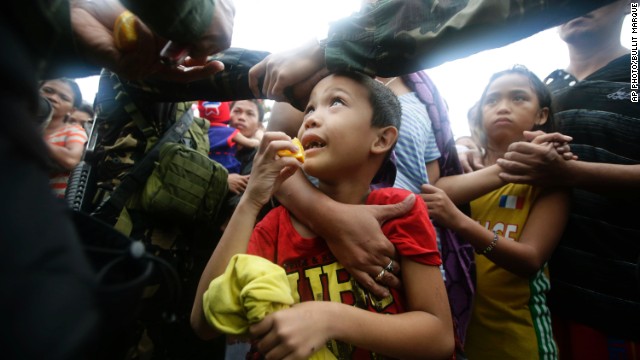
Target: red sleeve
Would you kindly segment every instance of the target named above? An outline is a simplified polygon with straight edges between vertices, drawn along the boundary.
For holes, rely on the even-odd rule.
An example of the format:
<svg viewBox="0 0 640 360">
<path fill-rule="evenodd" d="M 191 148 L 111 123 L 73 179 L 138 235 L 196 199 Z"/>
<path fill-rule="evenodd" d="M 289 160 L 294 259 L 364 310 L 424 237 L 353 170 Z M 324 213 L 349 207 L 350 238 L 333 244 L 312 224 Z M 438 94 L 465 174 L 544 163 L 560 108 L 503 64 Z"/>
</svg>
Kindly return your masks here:
<svg viewBox="0 0 640 360">
<path fill-rule="evenodd" d="M 235 142 L 232 140 L 235 138 L 236 134 L 238 134 L 240 130 L 239 129 L 235 129 L 227 139 L 227 144 L 230 148 L 233 147 L 234 144 L 235 146 Z"/>
<path fill-rule="evenodd" d="M 383 224 L 382 229 L 384 233 L 394 245 L 401 256 L 410 258 L 414 261 L 427 265 L 439 266 L 442 262 L 438 249 L 435 230 L 429 218 L 426 205 L 420 196 L 416 196 L 416 200 L 412 209 L 406 214 L 397 218 L 391 219 Z M 387 204 L 398 203 L 412 193 L 402 189 L 386 188 L 372 192 L 367 203 L 384 205 L 382 204 Z"/>
<path fill-rule="evenodd" d="M 275 254 L 277 242 L 276 238 L 278 233 L 277 229 L 280 211 L 285 210 L 281 206 L 270 211 L 255 227 L 249 242 L 247 249 L 247 254 L 256 255 L 262 257 L 271 261 L 275 261 Z"/>
</svg>

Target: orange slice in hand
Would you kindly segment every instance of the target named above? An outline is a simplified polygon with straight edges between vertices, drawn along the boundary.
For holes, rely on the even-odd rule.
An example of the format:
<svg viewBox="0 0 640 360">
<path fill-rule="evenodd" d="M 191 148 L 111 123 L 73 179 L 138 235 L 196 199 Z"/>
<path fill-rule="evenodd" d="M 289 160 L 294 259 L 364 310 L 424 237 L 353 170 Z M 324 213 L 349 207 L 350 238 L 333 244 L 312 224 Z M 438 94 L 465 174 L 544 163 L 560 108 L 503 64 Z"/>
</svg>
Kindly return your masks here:
<svg viewBox="0 0 640 360">
<path fill-rule="evenodd" d="M 298 138 L 293 138 L 292 141 L 293 144 L 298 147 L 298 151 L 295 153 L 293 153 L 289 150 L 279 150 L 276 154 L 282 157 L 293 157 L 297 159 L 300 163 L 304 163 L 304 150 L 300 141 Z"/>
<path fill-rule="evenodd" d="M 117 18 L 114 25 L 114 32 L 113 34 L 116 46 L 119 50 L 127 52 L 134 50 L 137 45 L 137 34 L 135 26 L 135 15 L 129 11 L 124 11 Z"/>
</svg>

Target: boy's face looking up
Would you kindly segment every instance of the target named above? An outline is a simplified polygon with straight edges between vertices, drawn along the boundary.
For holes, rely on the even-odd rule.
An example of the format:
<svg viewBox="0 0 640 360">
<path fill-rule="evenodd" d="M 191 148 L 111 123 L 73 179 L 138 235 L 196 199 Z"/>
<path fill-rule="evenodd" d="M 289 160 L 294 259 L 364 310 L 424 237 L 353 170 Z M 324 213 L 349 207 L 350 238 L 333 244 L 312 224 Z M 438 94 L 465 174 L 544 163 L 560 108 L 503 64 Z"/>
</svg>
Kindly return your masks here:
<svg viewBox="0 0 640 360">
<path fill-rule="evenodd" d="M 373 114 L 372 106 L 369 101 L 369 89 L 350 78 L 338 75 L 330 75 L 319 82 L 312 91 L 309 102 L 304 112 L 304 118 L 298 136 L 305 150 L 305 158 L 304 169 L 309 175 L 317 177 L 324 181 L 339 180 L 354 174 L 362 164 L 370 159 L 373 144 L 377 141 L 379 129 L 374 128 L 371 123 Z"/>
</svg>

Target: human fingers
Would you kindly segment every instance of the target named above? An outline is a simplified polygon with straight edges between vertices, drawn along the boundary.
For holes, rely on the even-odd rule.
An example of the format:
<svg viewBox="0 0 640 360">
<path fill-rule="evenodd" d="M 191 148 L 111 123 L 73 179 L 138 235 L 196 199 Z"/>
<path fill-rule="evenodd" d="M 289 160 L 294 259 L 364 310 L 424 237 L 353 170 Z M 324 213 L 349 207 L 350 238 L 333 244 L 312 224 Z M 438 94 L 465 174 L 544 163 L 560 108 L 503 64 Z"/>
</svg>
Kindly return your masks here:
<svg viewBox="0 0 640 360">
<path fill-rule="evenodd" d="M 114 42 L 116 47 L 120 52 L 119 57 L 114 60 L 114 66 L 108 67 L 122 78 L 129 80 L 136 80 L 143 79 L 157 72 L 161 67 L 159 60 L 159 50 L 164 40 L 159 38 L 137 17 L 126 10 L 118 17 L 114 25 Z"/>
<path fill-rule="evenodd" d="M 512 174 L 512 175 L 528 173 L 531 169 L 531 166 L 521 162 L 511 160 L 503 159 L 497 159 L 497 163 L 502 169 L 504 173 Z"/>
<path fill-rule="evenodd" d="M 518 141 L 510 144 L 507 149 L 507 152 L 513 152 L 530 153 L 533 148 L 532 144 L 529 142 L 522 141 Z"/>
<path fill-rule="evenodd" d="M 304 111 L 309 99 L 311 92 L 317 83 L 329 74 L 328 68 L 324 67 L 306 79 L 298 82 L 298 83 L 289 87 L 285 88 L 283 94 L 287 100 L 292 106 L 301 111 Z"/>
<path fill-rule="evenodd" d="M 554 141 L 553 146 L 559 154 L 560 153 L 570 152 L 570 145 L 567 143 L 561 143 L 555 142 Z"/>
<path fill-rule="evenodd" d="M 113 70 L 117 61 L 122 53 L 116 48 L 114 39 L 110 28 L 108 28 L 93 16 L 90 12 L 83 8 L 77 7 L 72 7 L 70 12 L 72 28 L 75 40 L 79 50 L 83 56 L 93 63 Z"/>
<path fill-rule="evenodd" d="M 540 144 L 554 142 L 569 142 L 573 140 L 573 138 L 569 136 L 562 134 L 558 132 L 550 133 L 545 133 L 540 131 L 536 132 L 529 132 L 525 131 L 523 134 L 525 135 L 525 139 L 530 139 L 529 141 L 534 144 Z M 535 134 L 535 136 L 532 135 Z"/>
<path fill-rule="evenodd" d="M 373 212 L 374 217 L 382 224 L 388 220 L 401 216 L 405 214 L 412 209 L 415 203 L 415 195 L 411 194 L 404 199 L 400 202 L 395 204 L 381 205 L 371 206 L 370 208 Z"/>
<path fill-rule="evenodd" d="M 158 60 L 157 39 L 150 29 L 134 15 L 127 11 L 118 1 L 108 0 L 98 2 L 78 0 L 71 3 L 71 22 L 77 46 L 86 59 L 99 66 L 110 69 L 125 79 L 142 79 L 156 70 L 155 64 Z"/>
<path fill-rule="evenodd" d="M 248 330 L 251 337 L 255 339 L 255 338 L 259 338 L 263 337 L 272 326 L 273 322 L 271 317 L 267 316 L 264 319 L 258 322 L 251 325 L 250 326 Z"/>
<path fill-rule="evenodd" d="M 380 272 L 373 278 L 378 283 L 384 285 L 388 287 L 399 289 L 402 285 L 401 281 L 398 277 L 401 271 L 400 263 L 392 259 L 390 259 L 388 264 L 382 268 Z"/>
<path fill-rule="evenodd" d="M 275 141 L 282 140 L 291 140 L 291 137 L 282 132 L 276 131 L 268 131 L 263 134 L 262 139 L 258 148 L 258 154 L 262 154 L 266 152 L 270 144 Z"/>
<path fill-rule="evenodd" d="M 465 173 L 468 173 L 484 168 L 482 161 L 482 155 L 479 150 L 473 149 L 458 153 L 460 162 L 462 166 Z"/>
<path fill-rule="evenodd" d="M 381 268 L 379 266 L 371 267 L 371 270 L 367 272 L 366 271 L 354 270 L 350 271 L 350 272 L 354 279 L 366 289 L 379 298 L 383 298 L 388 297 L 390 293 L 388 288 L 382 284 L 378 284 L 375 279 Z"/>
<path fill-rule="evenodd" d="M 254 160 L 251 180 L 255 179 L 255 183 L 264 181 L 272 183 L 271 186 L 276 188 L 282 182 L 284 177 L 290 176 L 294 171 L 284 169 L 291 167 L 296 169 L 300 166 L 300 162 L 293 157 L 285 156 L 278 156 L 277 153 L 283 150 L 294 150 L 298 148 L 292 142 L 289 136 L 281 132 L 266 132 L 263 137 Z"/>
<path fill-rule="evenodd" d="M 211 77 L 217 73 L 224 70 L 224 64 L 219 61 L 212 61 L 203 65 L 197 66 L 163 66 L 152 76 L 157 79 L 181 83 L 187 83 Z"/>
<path fill-rule="evenodd" d="M 84 0 L 75 0 L 70 2 L 71 11 L 77 9 L 81 9 L 89 14 L 97 21 L 110 30 L 112 30 L 118 16 L 123 13 L 126 9 L 118 0 L 104 0 L 100 1 Z"/>
<path fill-rule="evenodd" d="M 422 194 L 431 194 L 435 193 L 440 189 L 433 185 L 426 183 L 427 184 L 422 184 L 420 188 Z"/>
<path fill-rule="evenodd" d="M 262 98 L 262 91 L 260 83 L 260 79 L 265 76 L 266 66 L 264 59 L 252 67 L 249 71 L 248 75 L 248 79 L 249 87 L 252 93 L 255 98 Z"/>
<path fill-rule="evenodd" d="M 545 134 L 545 132 L 541 130 L 537 130 L 535 131 L 524 131 L 523 134 L 526 141 L 531 141 L 537 137 Z"/>
<path fill-rule="evenodd" d="M 479 170 L 485 167 L 484 166 L 482 159 L 482 155 L 479 151 L 475 150 L 471 150 L 466 154 L 469 160 L 469 164 L 473 171 Z"/>
<path fill-rule="evenodd" d="M 297 48 L 284 52 L 271 55 L 264 59 L 266 66 L 264 84 L 262 88 L 263 94 L 269 98 L 278 101 L 289 101 L 285 93 L 286 89 L 297 85 L 308 80 L 312 82 L 317 73 L 322 71 L 325 67 L 324 54 L 324 50 L 315 39 Z"/>
<path fill-rule="evenodd" d="M 235 194 L 239 194 L 243 189 L 242 185 L 241 184 L 241 179 L 239 175 L 237 174 L 229 174 L 227 181 L 228 185 L 230 191 Z"/>
<path fill-rule="evenodd" d="M 394 260 L 395 259 L 390 259 L 389 262 L 384 268 L 388 274 L 389 273 L 395 275 L 397 275 L 401 273 L 401 268 L 400 263 Z"/>
<path fill-rule="evenodd" d="M 522 143 L 520 147 L 513 147 L 517 151 L 508 150 L 503 156 L 504 159 L 525 164 L 534 167 L 547 166 L 557 161 L 561 157 L 552 144 L 548 143 L 538 145 L 530 143 Z"/>
<path fill-rule="evenodd" d="M 499 173 L 499 177 L 504 181 L 508 183 L 522 184 L 526 184 L 530 183 L 534 180 L 531 176 L 527 175 L 521 175 L 504 172 L 500 172 L 502 173 Z"/>
<path fill-rule="evenodd" d="M 469 173 L 473 172 L 473 170 L 466 156 L 459 156 L 459 160 L 462 167 L 464 173 Z"/>
</svg>

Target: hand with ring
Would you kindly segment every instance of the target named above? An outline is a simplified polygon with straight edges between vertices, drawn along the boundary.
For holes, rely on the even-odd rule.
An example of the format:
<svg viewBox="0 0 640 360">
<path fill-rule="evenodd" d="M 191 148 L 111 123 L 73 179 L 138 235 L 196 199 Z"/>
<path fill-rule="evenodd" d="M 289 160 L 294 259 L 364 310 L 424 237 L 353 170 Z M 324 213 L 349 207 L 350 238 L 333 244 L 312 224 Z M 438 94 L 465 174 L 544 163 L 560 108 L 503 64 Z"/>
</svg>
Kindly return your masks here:
<svg viewBox="0 0 640 360">
<path fill-rule="evenodd" d="M 375 281 L 381 284 L 391 287 L 396 288 L 400 288 L 401 284 L 400 279 L 395 275 L 399 275 L 400 271 L 399 263 L 391 259 L 387 265 L 374 277 Z"/>
</svg>

